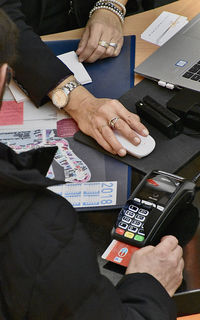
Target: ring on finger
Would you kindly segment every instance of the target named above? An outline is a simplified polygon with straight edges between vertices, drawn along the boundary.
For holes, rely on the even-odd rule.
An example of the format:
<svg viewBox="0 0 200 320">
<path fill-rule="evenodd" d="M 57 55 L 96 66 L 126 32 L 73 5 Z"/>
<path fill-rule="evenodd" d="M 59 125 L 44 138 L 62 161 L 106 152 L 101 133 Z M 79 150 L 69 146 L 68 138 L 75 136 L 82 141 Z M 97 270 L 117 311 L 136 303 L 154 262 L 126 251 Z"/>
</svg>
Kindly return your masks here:
<svg viewBox="0 0 200 320">
<path fill-rule="evenodd" d="M 117 117 L 113 117 L 108 123 L 111 128 L 114 129 L 115 127 L 116 122 L 121 118 Z"/>
<path fill-rule="evenodd" d="M 103 40 L 101 40 L 98 42 L 98 46 L 99 45 L 107 49 L 109 47 L 109 43 Z"/>
<path fill-rule="evenodd" d="M 117 48 L 118 44 L 114 42 L 110 42 L 109 45 L 110 46 L 114 48 L 115 50 Z"/>
</svg>

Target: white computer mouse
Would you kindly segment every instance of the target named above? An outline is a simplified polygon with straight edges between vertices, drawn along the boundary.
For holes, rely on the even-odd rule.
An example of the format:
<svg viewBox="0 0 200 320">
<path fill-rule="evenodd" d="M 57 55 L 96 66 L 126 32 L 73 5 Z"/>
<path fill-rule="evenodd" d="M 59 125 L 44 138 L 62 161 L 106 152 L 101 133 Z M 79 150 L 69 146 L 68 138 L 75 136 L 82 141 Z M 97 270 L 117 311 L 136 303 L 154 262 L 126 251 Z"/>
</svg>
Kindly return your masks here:
<svg viewBox="0 0 200 320">
<path fill-rule="evenodd" d="M 146 156 L 151 153 L 154 149 L 156 144 L 155 140 L 149 135 L 145 137 L 140 135 L 137 133 L 136 133 L 139 137 L 141 140 L 140 144 L 136 146 L 129 141 L 128 139 L 123 136 L 122 136 L 120 132 L 116 130 L 113 131 L 118 140 L 127 151 L 127 152 L 135 157 L 140 158 L 142 158 Z"/>
</svg>

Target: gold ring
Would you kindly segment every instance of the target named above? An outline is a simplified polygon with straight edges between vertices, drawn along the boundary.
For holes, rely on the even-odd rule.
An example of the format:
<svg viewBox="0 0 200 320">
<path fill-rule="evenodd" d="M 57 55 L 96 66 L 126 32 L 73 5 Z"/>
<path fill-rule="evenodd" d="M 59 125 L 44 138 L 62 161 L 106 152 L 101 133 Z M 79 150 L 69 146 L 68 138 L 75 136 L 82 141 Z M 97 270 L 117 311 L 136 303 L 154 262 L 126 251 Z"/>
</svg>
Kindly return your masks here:
<svg viewBox="0 0 200 320">
<path fill-rule="evenodd" d="M 109 125 L 113 130 L 115 127 L 116 122 L 119 120 L 119 117 L 114 117 L 109 121 Z"/>
<path fill-rule="evenodd" d="M 109 43 L 103 40 L 100 40 L 98 43 L 99 45 L 107 49 L 109 47 Z"/>
<path fill-rule="evenodd" d="M 110 46 L 116 49 L 118 45 L 118 44 L 114 42 L 110 42 L 109 45 Z"/>
</svg>

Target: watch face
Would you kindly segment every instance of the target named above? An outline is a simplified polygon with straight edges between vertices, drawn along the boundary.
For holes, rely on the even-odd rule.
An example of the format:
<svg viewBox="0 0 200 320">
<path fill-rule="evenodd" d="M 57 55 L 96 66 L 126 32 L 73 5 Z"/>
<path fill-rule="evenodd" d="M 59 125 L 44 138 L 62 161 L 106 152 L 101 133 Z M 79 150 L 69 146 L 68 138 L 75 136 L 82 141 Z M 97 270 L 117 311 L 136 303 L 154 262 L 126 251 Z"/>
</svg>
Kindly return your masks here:
<svg viewBox="0 0 200 320">
<path fill-rule="evenodd" d="M 59 108 L 62 108 L 66 106 L 69 98 L 68 97 L 62 89 L 58 89 L 53 93 L 52 97 L 52 101 L 55 106 Z"/>
</svg>

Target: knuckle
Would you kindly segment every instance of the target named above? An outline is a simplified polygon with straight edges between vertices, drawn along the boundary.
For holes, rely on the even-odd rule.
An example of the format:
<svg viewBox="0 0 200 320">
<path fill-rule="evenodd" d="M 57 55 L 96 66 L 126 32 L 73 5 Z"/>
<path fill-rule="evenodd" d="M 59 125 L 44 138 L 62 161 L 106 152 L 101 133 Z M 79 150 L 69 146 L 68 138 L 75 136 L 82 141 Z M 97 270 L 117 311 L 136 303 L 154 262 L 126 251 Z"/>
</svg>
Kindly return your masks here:
<svg viewBox="0 0 200 320">
<path fill-rule="evenodd" d="M 112 139 L 112 132 L 110 133 L 111 132 L 107 132 L 106 135 L 106 140 L 109 141 Z"/>
<path fill-rule="evenodd" d="M 97 114 L 100 116 L 106 116 L 107 112 L 107 108 L 106 103 L 104 103 L 100 105 L 96 111 L 96 115 Z"/>
<path fill-rule="evenodd" d="M 179 285 L 182 281 L 183 279 L 183 272 L 182 271 L 178 273 L 177 272 L 176 280 Z"/>
<path fill-rule="evenodd" d="M 95 51 L 95 52 L 97 55 L 101 55 L 105 52 L 105 48 L 101 46 L 98 46 Z"/>
<path fill-rule="evenodd" d="M 112 48 L 108 48 L 105 53 L 105 56 L 108 57 L 109 57 L 113 55 L 113 51 Z"/>
<path fill-rule="evenodd" d="M 130 126 L 132 122 L 132 120 L 133 120 L 131 115 L 128 115 L 126 121 Z"/>
<path fill-rule="evenodd" d="M 96 45 L 94 41 L 90 40 L 89 39 L 88 44 L 87 46 L 90 51 L 94 51 L 96 47 Z"/>
<path fill-rule="evenodd" d="M 178 241 L 176 237 L 172 235 L 169 235 L 168 238 L 170 242 L 174 244 L 174 243 L 178 243 Z"/>
<path fill-rule="evenodd" d="M 90 57 L 89 58 L 88 57 L 86 61 L 85 59 L 85 62 L 90 63 L 91 63 L 95 62 L 95 59 Z"/>
<path fill-rule="evenodd" d="M 175 269 L 174 270 L 178 271 L 177 270 L 178 262 L 176 258 L 172 259 L 170 261 L 171 266 Z"/>
<path fill-rule="evenodd" d="M 111 106 L 116 107 L 119 103 L 117 99 L 111 99 L 110 102 Z"/>
<path fill-rule="evenodd" d="M 167 246 L 168 250 L 173 247 L 175 247 L 175 245 L 178 245 L 178 241 L 177 238 L 171 235 L 170 235 L 166 237 L 164 241 L 164 242 Z"/>
<path fill-rule="evenodd" d="M 140 117 L 136 114 L 134 114 L 134 119 L 139 122 L 140 122 Z"/>
<path fill-rule="evenodd" d="M 161 260 L 166 260 L 167 254 L 166 256 L 166 251 L 163 247 L 159 249 L 159 256 Z"/>
</svg>

